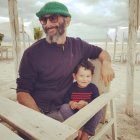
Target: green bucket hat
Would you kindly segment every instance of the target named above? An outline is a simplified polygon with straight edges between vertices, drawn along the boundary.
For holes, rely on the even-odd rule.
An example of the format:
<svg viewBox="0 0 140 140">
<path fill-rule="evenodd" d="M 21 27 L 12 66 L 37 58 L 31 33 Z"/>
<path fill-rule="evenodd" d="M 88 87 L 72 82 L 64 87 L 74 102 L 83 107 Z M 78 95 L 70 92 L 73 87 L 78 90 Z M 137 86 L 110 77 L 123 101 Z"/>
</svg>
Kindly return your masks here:
<svg viewBox="0 0 140 140">
<path fill-rule="evenodd" d="M 71 16 L 67 8 L 64 4 L 57 2 L 49 2 L 47 3 L 41 8 L 39 12 L 36 13 L 36 15 L 39 19 L 40 18 L 48 14 L 59 14 L 65 16 L 71 17 Z"/>
</svg>

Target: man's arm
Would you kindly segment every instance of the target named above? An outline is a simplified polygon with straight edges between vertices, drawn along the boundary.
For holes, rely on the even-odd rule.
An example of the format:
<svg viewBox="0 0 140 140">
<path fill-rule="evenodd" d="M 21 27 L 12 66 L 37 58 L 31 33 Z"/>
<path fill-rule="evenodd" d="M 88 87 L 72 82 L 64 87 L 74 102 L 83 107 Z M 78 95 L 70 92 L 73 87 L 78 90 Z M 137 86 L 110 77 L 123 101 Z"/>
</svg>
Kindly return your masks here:
<svg viewBox="0 0 140 140">
<path fill-rule="evenodd" d="M 17 95 L 17 99 L 19 103 L 28 107 L 39 112 L 40 112 L 40 110 L 35 101 L 29 93 L 23 92 L 18 92 Z"/>
<path fill-rule="evenodd" d="M 114 70 L 113 69 L 111 65 L 111 58 L 108 52 L 104 50 L 100 53 L 99 58 L 100 62 L 101 60 L 102 65 L 101 69 L 102 79 L 104 81 L 105 85 L 108 85 L 110 81 L 112 81 L 115 76 Z"/>
</svg>

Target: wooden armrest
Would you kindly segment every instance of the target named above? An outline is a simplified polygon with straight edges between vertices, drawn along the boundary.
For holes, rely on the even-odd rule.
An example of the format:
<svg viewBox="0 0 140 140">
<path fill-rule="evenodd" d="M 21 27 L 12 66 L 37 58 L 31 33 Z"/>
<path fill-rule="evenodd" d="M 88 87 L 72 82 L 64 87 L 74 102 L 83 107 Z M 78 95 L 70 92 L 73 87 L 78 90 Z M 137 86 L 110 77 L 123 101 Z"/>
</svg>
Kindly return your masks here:
<svg viewBox="0 0 140 140">
<path fill-rule="evenodd" d="M 77 135 L 77 130 L 74 129 L 64 124 L 38 112 L 24 106 L 20 104 L 10 100 L 6 98 L 0 97 L 0 117 L 1 119 L 9 124 L 17 130 L 26 136 L 30 139 L 39 140 L 70 140 L 74 139 Z"/>
<path fill-rule="evenodd" d="M 115 95 L 116 94 L 102 94 L 86 106 L 78 111 L 78 112 L 73 115 L 62 123 L 69 125 L 68 126 L 74 127 L 73 128 L 78 130 L 90 119 L 99 111 L 111 100 L 112 100 Z M 84 117 L 80 117 L 83 116 L 84 113 Z"/>
<path fill-rule="evenodd" d="M 5 126 L 1 124 L 0 125 L 0 136 L 1 140 L 24 140 L 15 133 L 11 130 Z"/>
</svg>

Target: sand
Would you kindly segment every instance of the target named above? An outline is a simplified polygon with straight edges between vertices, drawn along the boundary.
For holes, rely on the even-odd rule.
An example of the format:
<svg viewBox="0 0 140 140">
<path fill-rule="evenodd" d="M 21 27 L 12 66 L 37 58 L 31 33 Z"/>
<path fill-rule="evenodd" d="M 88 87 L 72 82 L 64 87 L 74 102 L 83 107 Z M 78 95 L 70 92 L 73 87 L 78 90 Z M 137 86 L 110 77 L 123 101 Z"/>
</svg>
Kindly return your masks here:
<svg viewBox="0 0 140 140">
<path fill-rule="evenodd" d="M 118 62 L 117 62 L 112 65 L 115 71 L 116 75 L 115 79 L 112 82 L 111 86 L 111 90 L 112 92 L 118 90 L 117 95 L 115 98 L 116 103 L 117 115 L 117 124 L 118 136 L 118 140 L 140 140 L 140 105 L 139 101 L 140 97 L 140 85 L 139 87 L 140 79 L 140 64 L 135 66 L 135 70 L 134 87 L 134 115 L 133 117 L 129 117 L 125 112 L 126 102 L 127 93 L 126 86 L 126 72 L 127 66 L 126 68 L 126 63 L 122 64 Z M 0 61 L 0 84 L 1 88 L 6 84 L 4 83 L 9 82 L 15 80 L 14 62 L 12 61 Z M 111 140 L 111 136 L 110 135 L 111 131 L 108 131 L 102 138 L 101 140 Z"/>
<path fill-rule="evenodd" d="M 118 140 L 140 140 L 140 103 L 139 101 L 140 97 L 140 85 L 139 87 L 140 79 L 140 65 L 136 65 L 135 68 L 134 85 L 134 108 L 133 106 L 134 111 L 134 115 L 133 117 L 129 117 L 125 112 L 126 112 L 126 107 L 127 89 L 126 84 L 127 68 L 126 64 L 122 64 L 118 63 L 112 65 L 115 71 L 116 77 L 112 82 L 111 87 L 111 91 L 113 91 L 113 89 L 117 89 L 118 91 L 117 95 L 115 99 L 116 104 L 117 116 L 117 124 L 118 136 Z M 106 140 L 109 139 L 107 136 Z"/>
</svg>

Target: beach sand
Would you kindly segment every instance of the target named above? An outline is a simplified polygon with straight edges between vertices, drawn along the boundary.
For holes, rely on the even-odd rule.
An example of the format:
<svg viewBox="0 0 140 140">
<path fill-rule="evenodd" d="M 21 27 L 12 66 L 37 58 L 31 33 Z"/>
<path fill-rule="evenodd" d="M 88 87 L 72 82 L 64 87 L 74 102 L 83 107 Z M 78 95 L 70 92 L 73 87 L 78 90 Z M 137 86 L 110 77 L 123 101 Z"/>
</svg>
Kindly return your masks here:
<svg viewBox="0 0 140 140">
<path fill-rule="evenodd" d="M 115 98 L 117 113 L 117 124 L 118 136 L 118 140 L 140 140 L 140 101 L 139 103 L 140 95 L 140 85 L 139 87 L 140 79 L 140 65 L 136 65 L 135 68 L 134 88 L 134 115 L 133 117 L 129 117 L 125 112 L 126 102 L 127 93 L 126 86 L 126 82 L 127 70 L 126 63 L 122 64 L 117 62 L 113 64 L 113 67 L 115 71 L 116 76 L 114 80 L 112 81 L 111 86 L 111 92 L 118 90 L 116 97 Z M 14 63 L 11 59 L 10 61 L 0 61 L 0 82 L 1 88 L 6 84 L 4 83 L 9 82 L 15 80 L 15 70 Z M 111 140 L 111 130 L 110 130 L 100 139 L 103 140 Z"/>
<path fill-rule="evenodd" d="M 116 108 L 117 114 L 116 112 L 117 118 L 117 124 L 118 136 L 118 140 L 140 140 L 140 102 L 139 103 L 140 95 L 140 85 L 139 87 L 140 79 L 140 65 L 136 65 L 135 67 L 134 86 L 134 101 L 133 99 L 134 105 L 133 109 L 134 111 L 134 116 L 132 117 L 128 117 L 130 116 L 126 115 L 126 104 L 127 92 L 127 88 L 126 83 L 127 83 L 126 79 L 127 75 L 127 65 L 125 64 L 124 64 L 117 63 L 113 64 L 113 69 L 114 67 L 116 77 L 115 78 L 112 82 L 111 85 L 111 92 L 116 91 L 117 89 L 117 94 L 115 98 Z M 109 131 L 101 140 L 111 140 L 110 133 Z"/>
</svg>

